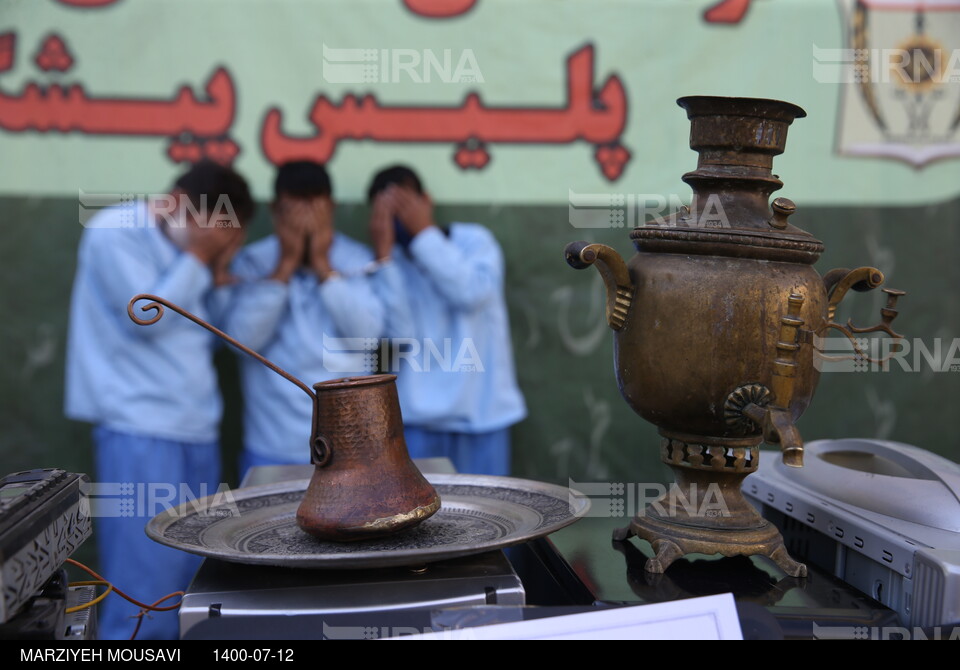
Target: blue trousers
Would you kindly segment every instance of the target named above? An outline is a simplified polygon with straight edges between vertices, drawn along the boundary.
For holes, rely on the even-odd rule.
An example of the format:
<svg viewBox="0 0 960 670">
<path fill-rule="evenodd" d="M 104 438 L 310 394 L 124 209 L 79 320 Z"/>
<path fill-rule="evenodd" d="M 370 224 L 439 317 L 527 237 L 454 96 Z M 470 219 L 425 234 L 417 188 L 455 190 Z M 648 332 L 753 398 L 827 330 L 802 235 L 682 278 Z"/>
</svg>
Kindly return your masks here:
<svg viewBox="0 0 960 670">
<path fill-rule="evenodd" d="M 94 433 L 97 492 L 120 494 L 117 499 L 101 498 L 95 509 L 94 529 L 100 560 L 98 572 L 133 598 L 149 604 L 172 592 L 186 589 L 199 566 L 201 557 L 160 545 L 147 537 L 144 528 L 151 518 L 172 506 L 216 492 L 221 480 L 219 443 L 188 443 L 123 433 L 98 425 Z M 135 630 L 138 607 L 111 593 L 98 607 L 99 639 L 128 639 Z M 179 639 L 178 610 L 167 612 L 153 612 L 144 617 L 137 639 Z M 174 597 L 160 605 L 176 604 Z"/>
<path fill-rule="evenodd" d="M 510 429 L 506 428 L 492 432 L 473 434 L 424 430 L 414 426 L 404 426 L 404 436 L 411 458 L 446 457 L 450 459 L 459 473 L 480 474 L 506 476 L 510 471 Z"/>
</svg>

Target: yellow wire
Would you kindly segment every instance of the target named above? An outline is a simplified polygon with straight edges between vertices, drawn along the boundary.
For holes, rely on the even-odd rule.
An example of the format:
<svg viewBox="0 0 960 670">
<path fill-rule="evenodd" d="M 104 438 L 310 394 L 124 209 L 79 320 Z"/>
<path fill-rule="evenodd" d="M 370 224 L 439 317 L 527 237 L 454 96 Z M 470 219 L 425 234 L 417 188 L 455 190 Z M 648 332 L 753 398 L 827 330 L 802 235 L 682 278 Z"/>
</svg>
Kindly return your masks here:
<svg viewBox="0 0 960 670">
<path fill-rule="evenodd" d="M 151 611 L 170 611 L 180 608 L 180 602 L 170 606 L 163 607 L 159 607 L 158 604 L 176 596 L 183 596 L 184 592 L 180 591 L 174 592 L 165 596 L 151 605 L 143 603 L 127 595 L 119 587 L 114 587 L 114 590 L 117 594 L 138 607 Z M 68 564 L 78 567 L 97 579 L 105 581 L 103 577 L 85 565 L 68 557 L 65 561 Z"/>
<path fill-rule="evenodd" d="M 87 603 L 69 608 L 65 610 L 68 615 L 91 607 L 97 604 L 103 600 L 115 589 L 111 583 L 101 580 L 91 580 L 89 581 L 84 581 L 72 582 L 67 585 L 71 587 L 78 586 L 107 586 L 106 590 L 100 595 L 91 601 Z"/>
<path fill-rule="evenodd" d="M 165 596 L 150 605 L 141 602 L 124 593 L 121 589 L 115 587 L 100 575 L 85 565 L 67 557 L 65 562 L 81 569 L 96 579 L 96 581 L 84 582 L 76 582 L 72 584 L 89 584 L 104 585 L 108 587 L 106 592 L 94 600 L 87 604 L 68 609 L 68 613 L 88 608 L 104 599 L 109 593 L 113 592 L 140 608 L 140 612 L 136 615 L 137 623 L 130 640 L 134 639 L 139 631 L 145 614 L 149 611 L 161 612 L 175 610 L 179 608 L 184 595 L 184 591 L 176 591 Z M 161 603 L 178 596 L 182 599 L 176 604 L 160 608 Z"/>
</svg>

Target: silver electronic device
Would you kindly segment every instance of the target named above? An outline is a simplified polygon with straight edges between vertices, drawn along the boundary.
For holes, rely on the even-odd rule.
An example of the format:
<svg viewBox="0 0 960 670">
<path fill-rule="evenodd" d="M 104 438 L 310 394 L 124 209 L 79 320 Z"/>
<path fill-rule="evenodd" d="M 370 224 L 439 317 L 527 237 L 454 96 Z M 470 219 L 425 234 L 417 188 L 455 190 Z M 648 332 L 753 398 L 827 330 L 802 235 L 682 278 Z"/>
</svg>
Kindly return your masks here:
<svg viewBox="0 0 960 670">
<path fill-rule="evenodd" d="M 29 470 L 0 477 L 0 595 L 0 624 L 8 622 L 43 588 L 44 584 L 60 570 L 65 560 L 91 535 L 92 527 L 88 504 L 84 494 L 84 485 L 90 483 L 86 475 L 71 473 L 58 469 L 49 468 Z"/>
<path fill-rule="evenodd" d="M 501 550 L 427 565 L 417 569 L 395 568 L 344 571 L 281 568 L 233 564 L 206 558 L 183 599 L 180 610 L 180 630 L 182 639 L 243 638 L 253 628 L 258 639 L 375 639 L 430 631 L 431 610 L 482 605 L 503 605 L 524 606 L 525 600 L 523 585 Z"/>
<path fill-rule="evenodd" d="M 743 490 L 765 517 L 779 525 L 791 555 L 815 564 L 897 612 L 903 626 L 930 627 L 960 623 L 960 465 L 915 446 L 894 442 L 866 439 L 819 440 L 805 445 L 804 468 L 786 467 L 776 453 L 762 453 L 759 470 L 745 481 Z"/>
<path fill-rule="evenodd" d="M 97 595 L 93 586 L 69 587 L 63 566 L 66 560 L 93 533 L 88 496 L 89 481 L 88 476 L 53 468 L 44 468 L 19 472 L 0 477 L 0 639 L 77 640 L 94 639 L 96 631 L 95 609 L 91 607 L 67 614 L 67 610 L 90 602 Z"/>
</svg>

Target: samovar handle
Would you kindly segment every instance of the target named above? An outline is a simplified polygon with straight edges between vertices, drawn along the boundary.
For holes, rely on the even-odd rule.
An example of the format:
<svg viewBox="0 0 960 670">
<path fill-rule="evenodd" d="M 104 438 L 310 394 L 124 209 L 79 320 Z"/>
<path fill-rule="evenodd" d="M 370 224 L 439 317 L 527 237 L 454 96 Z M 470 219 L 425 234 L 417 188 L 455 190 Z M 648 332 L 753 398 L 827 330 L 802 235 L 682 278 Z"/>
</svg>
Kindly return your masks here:
<svg viewBox="0 0 960 670">
<path fill-rule="evenodd" d="M 258 361 L 288 381 L 296 385 L 308 395 L 313 402 L 313 416 L 310 444 L 311 462 L 321 468 L 328 463 L 332 457 L 332 449 L 329 443 L 320 432 L 318 423 L 317 394 L 303 382 L 264 357 L 207 322 L 179 306 L 163 298 L 150 294 L 140 294 L 133 297 L 128 304 L 127 310 L 131 321 L 142 326 L 149 326 L 159 321 L 164 316 L 164 306 L 172 310 L 211 332 L 242 352 Z M 154 311 L 157 313 L 148 319 L 134 313 L 135 304 L 143 300 L 151 300 L 149 304 L 139 307 L 142 312 Z"/>
<path fill-rule="evenodd" d="M 583 269 L 595 264 L 604 282 L 607 294 L 606 316 L 608 324 L 613 330 L 621 330 L 625 324 L 633 296 L 633 287 L 626 264 L 618 253 L 607 245 L 582 241 L 568 243 L 565 249 L 565 259 L 570 266 L 576 269 Z"/>
<path fill-rule="evenodd" d="M 834 269 L 824 275 L 823 280 L 828 298 L 826 320 L 819 334 L 829 329 L 838 330 L 846 336 L 853 345 L 855 357 L 877 364 L 884 363 L 900 350 L 899 342 L 904 336 L 892 330 L 892 323 L 899 313 L 896 307 L 898 299 L 906 294 L 904 291 L 890 288 L 881 289 L 888 296 L 886 304 L 881 310 L 881 322 L 866 328 L 856 327 L 850 318 L 845 325 L 835 321 L 837 309 L 849 290 L 863 292 L 871 290 L 881 285 L 884 281 L 884 274 L 874 267 L 861 267 L 854 270 L 843 268 Z M 881 359 L 870 358 L 861 348 L 855 335 L 882 331 L 895 340 L 891 347 L 889 355 Z"/>
</svg>

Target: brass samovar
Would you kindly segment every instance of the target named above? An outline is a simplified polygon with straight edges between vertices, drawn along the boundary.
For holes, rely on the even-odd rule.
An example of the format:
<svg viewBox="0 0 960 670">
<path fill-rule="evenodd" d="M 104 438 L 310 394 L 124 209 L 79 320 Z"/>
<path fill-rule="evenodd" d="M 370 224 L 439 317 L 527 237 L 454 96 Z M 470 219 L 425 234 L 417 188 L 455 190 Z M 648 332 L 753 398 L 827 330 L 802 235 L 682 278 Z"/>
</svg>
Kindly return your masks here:
<svg viewBox="0 0 960 670">
<path fill-rule="evenodd" d="M 682 176 L 693 189 L 692 204 L 671 215 L 642 224 L 629 233 L 637 252 L 628 264 L 609 246 L 576 241 L 566 246 L 566 261 L 575 268 L 597 266 L 607 290 L 606 320 L 614 333 L 615 368 L 620 391 L 632 409 L 659 428 L 662 460 L 674 470 L 676 483 L 613 536 L 619 541 L 635 535 L 650 542 L 657 554 L 646 563 L 646 570 L 660 573 L 683 554 L 767 555 L 790 576 L 805 576 L 807 568 L 789 557 L 777 528 L 762 518 L 741 494 L 742 479 L 757 469 L 761 441 L 780 446 L 785 464 L 802 467 L 803 443 L 795 424 L 810 402 L 819 379 L 820 357 L 815 342 L 833 328 L 850 339 L 856 357 L 867 358 L 857 347 L 855 335 L 879 330 L 899 339 L 891 327 L 900 291 L 889 289 L 880 324 L 867 328 L 834 322 L 837 306 L 849 290 L 866 291 L 883 284 L 883 273 L 872 267 L 834 269 L 821 277 L 812 266 L 823 252 L 823 243 L 787 221 L 797 207 L 785 198 L 768 199 L 784 184 L 772 172 L 773 157 L 783 152 L 789 124 L 807 114 L 798 106 L 775 100 L 694 96 L 678 99 L 691 121 L 690 147 L 699 153 L 697 169 Z"/>
</svg>

